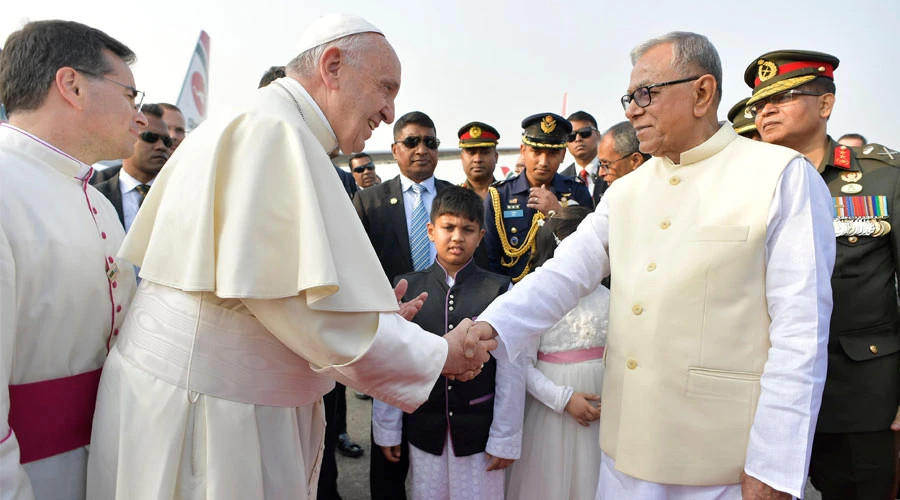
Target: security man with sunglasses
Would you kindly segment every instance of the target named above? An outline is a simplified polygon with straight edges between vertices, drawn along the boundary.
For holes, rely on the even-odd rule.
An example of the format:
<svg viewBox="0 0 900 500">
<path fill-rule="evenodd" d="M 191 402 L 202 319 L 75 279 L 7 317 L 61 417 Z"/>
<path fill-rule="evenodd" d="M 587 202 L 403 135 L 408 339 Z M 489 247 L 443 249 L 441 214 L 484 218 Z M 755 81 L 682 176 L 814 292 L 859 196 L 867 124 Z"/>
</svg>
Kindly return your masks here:
<svg viewBox="0 0 900 500">
<path fill-rule="evenodd" d="M 586 111 L 576 111 L 567 118 L 572 126 L 572 131 L 567 138 L 567 149 L 575 161 L 559 173 L 567 177 L 574 177 L 586 187 L 592 196 L 594 207 L 609 185 L 601 180 L 604 175 L 603 167 L 599 164 L 597 151 L 601 136 L 596 119 Z"/>
<path fill-rule="evenodd" d="M 363 152 L 354 154 L 350 157 L 349 164 L 350 169 L 357 186 L 360 190 L 372 187 L 377 183 L 377 177 L 375 171 L 375 165 L 368 154 Z"/>
<path fill-rule="evenodd" d="M 541 113 L 525 118 L 522 123 L 523 132 L 520 150 L 526 166 L 523 173 L 490 187 L 485 202 L 485 230 L 484 243 L 487 251 L 490 271 L 512 277 L 513 282 L 517 282 L 531 271 L 529 260 L 534 247 L 536 232 L 542 221 L 563 206 L 573 204 L 594 208 L 589 190 L 576 178 L 563 176 L 557 172 L 565 155 L 567 140 L 572 130 L 572 124 L 561 116 L 551 113 Z"/>
<path fill-rule="evenodd" d="M 130 229 L 137 213 L 155 179 L 168 159 L 173 140 L 168 134 L 168 127 L 162 117 L 164 110 L 159 105 L 147 103 L 140 108 L 146 119 L 146 126 L 142 127 L 132 156 L 123 160 L 122 168 L 111 177 L 95 186 L 113 205 L 126 232 Z"/>
<path fill-rule="evenodd" d="M 414 111 L 405 114 L 396 120 L 393 127 L 394 139 L 392 153 L 400 171 L 397 177 L 357 193 L 352 202 L 389 281 L 393 282 L 396 276 L 428 268 L 434 262 L 436 251 L 433 243 L 427 237 L 427 226 L 432 203 L 438 192 L 453 184 L 433 177 L 437 164 L 440 141 L 437 137 L 434 122 L 424 112 Z M 382 452 L 370 453 L 370 495 L 373 500 L 402 500 L 406 499 L 405 484 L 409 466 L 408 445 L 405 434 L 401 436 L 400 451 L 389 461 Z M 373 426 L 372 441 L 376 445 L 394 437 L 381 433 L 379 428 Z M 372 413 L 391 412 L 390 405 L 374 399 Z"/>
<path fill-rule="evenodd" d="M 900 316 L 895 276 L 900 267 L 900 237 L 895 227 L 900 216 L 900 151 L 876 143 L 852 148 L 840 145 L 827 134 L 827 123 L 835 103 L 834 71 L 840 62 L 836 57 L 819 52 L 785 50 L 766 53 L 750 62 L 743 79 L 754 91 L 746 106 L 763 141 L 791 148 L 806 156 L 821 174 L 831 193 L 837 253 L 832 278 L 833 307 L 828 344 L 828 367 L 808 472 L 814 486 L 822 492 L 823 500 L 893 498 L 897 487 L 898 433 L 900 425 Z"/>
</svg>

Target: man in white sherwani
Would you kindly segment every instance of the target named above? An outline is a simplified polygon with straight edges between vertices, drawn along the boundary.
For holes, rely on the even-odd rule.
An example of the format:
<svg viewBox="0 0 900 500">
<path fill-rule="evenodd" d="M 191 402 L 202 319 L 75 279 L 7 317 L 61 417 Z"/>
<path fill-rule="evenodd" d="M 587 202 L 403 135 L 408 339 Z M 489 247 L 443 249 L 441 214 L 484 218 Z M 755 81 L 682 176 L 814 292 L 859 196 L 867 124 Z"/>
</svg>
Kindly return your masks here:
<svg viewBox="0 0 900 500">
<path fill-rule="evenodd" d="M 129 64 L 135 60 L 132 50 L 100 31 L 75 22 L 41 21 L 28 23 L 9 36 L 0 55 L 0 99 L 9 114 L 9 123 L 0 123 L 0 388 L 0 499 L 83 499 L 92 421 L 101 368 L 111 345 L 115 342 L 136 285 L 132 266 L 115 257 L 125 235 L 114 209 L 104 196 L 88 184 L 94 162 L 131 156 L 140 126 L 146 126 Z"/>
<path fill-rule="evenodd" d="M 729 124 L 716 121 L 721 92 L 721 63 L 714 46 L 702 35 L 676 32 L 642 43 L 632 53 L 633 70 L 623 105 L 640 141 L 640 150 L 654 157 L 639 169 L 612 184 L 596 210 L 559 248 L 554 258 L 489 307 L 470 331 L 473 341 L 496 330 L 511 355 L 520 353 L 530 339 L 551 326 L 612 271 L 609 337 L 605 357 L 600 442 L 602 453 L 597 499 L 769 499 L 803 495 L 826 369 L 828 328 L 832 305 L 830 281 L 835 251 L 828 190 L 813 166 L 797 152 L 738 137 Z"/>
<path fill-rule="evenodd" d="M 466 359 L 462 342 L 471 320 L 443 338 L 428 333 L 397 315 L 398 302 L 348 198 L 344 197 L 328 153 L 361 151 L 374 128 L 394 120 L 394 101 L 400 86 L 400 62 L 387 40 L 375 27 L 359 17 L 340 15 L 318 19 L 301 37 L 300 55 L 287 65 L 286 76 L 261 89 L 247 110 L 221 120 L 205 122 L 182 143 L 157 178 L 122 247 L 122 257 L 141 267 L 142 281 L 116 347 L 111 352 L 101 380 L 88 475 L 88 496 L 93 499 L 209 499 L 315 498 L 325 424 L 322 399 L 336 380 L 410 412 L 426 400 L 439 373 L 474 378 L 497 341 L 490 339 L 479 345 L 477 354 Z"/>
</svg>

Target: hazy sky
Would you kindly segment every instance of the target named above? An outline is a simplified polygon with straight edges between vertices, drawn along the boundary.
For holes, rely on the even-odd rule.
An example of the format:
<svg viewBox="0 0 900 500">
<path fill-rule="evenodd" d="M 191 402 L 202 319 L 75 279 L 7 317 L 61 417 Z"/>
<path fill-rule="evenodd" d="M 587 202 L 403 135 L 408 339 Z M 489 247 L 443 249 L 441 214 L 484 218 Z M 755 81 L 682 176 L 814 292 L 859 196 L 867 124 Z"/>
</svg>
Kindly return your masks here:
<svg viewBox="0 0 900 500">
<path fill-rule="evenodd" d="M 304 28 L 323 13 L 344 12 L 361 15 L 383 30 L 396 49 L 403 66 L 401 91 L 396 103 L 397 116 L 416 109 L 433 117 L 441 141 L 456 146 L 456 130 L 471 119 L 491 123 L 501 132 L 501 146 L 518 146 L 521 118 L 544 111 L 561 112 L 563 93 L 568 92 L 568 113 L 582 108 L 597 117 L 601 130 L 625 118 L 619 100 L 627 86 L 631 67 L 628 55 L 632 47 L 645 39 L 677 29 L 704 33 L 715 44 L 724 62 L 723 103 L 718 115 L 722 120 L 733 103 L 751 93 L 743 81 L 743 70 L 762 53 L 778 49 L 806 49 L 832 53 L 842 60 L 836 72 L 837 103 L 828 131 L 836 137 L 846 132 L 860 132 L 872 141 L 900 149 L 900 94 L 900 51 L 897 47 L 897 27 L 900 23 L 900 1 L 889 0 L 793 2 L 671 1 L 538 1 L 404 2 L 347 0 L 326 2 L 270 0 L 204 0 L 131 3 L 116 1 L 63 2 L 58 0 L 6 1 L 0 19 L 0 41 L 27 20 L 58 18 L 78 21 L 103 30 L 130 46 L 139 55 L 134 70 L 137 87 L 147 92 L 147 102 L 176 101 L 200 29 L 208 31 L 211 40 L 210 113 L 232 113 L 253 92 L 263 71 L 269 66 L 288 62 L 295 54 L 296 42 Z M 391 141 L 390 127 L 381 125 L 367 145 L 370 150 L 387 150 Z"/>
</svg>

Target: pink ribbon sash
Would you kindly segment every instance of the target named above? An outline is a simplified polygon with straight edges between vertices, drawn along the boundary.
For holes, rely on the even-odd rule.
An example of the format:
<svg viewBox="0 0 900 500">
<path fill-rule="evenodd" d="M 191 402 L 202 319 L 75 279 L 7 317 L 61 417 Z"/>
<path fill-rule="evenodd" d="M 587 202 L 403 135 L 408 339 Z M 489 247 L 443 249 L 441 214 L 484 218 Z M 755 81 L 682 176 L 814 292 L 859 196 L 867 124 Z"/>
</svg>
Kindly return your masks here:
<svg viewBox="0 0 900 500">
<path fill-rule="evenodd" d="M 602 346 L 583 349 L 550 353 L 545 353 L 539 352 L 537 356 L 538 360 L 551 363 L 562 364 L 576 363 L 586 361 L 602 358 L 606 348 Z"/>
</svg>

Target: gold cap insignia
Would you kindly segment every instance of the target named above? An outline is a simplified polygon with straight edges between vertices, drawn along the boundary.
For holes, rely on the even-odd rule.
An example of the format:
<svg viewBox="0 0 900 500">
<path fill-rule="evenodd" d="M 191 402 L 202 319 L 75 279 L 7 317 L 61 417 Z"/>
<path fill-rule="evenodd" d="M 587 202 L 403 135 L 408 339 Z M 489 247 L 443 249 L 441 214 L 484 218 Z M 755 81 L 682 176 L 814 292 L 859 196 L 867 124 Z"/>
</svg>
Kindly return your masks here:
<svg viewBox="0 0 900 500">
<path fill-rule="evenodd" d="M 482 133 L 482 131 L 480 127 L 476 126 L 472 126 L 469 131 L 471 138 L 475 138 L 476 139 L 480 137 Z"/>
<path fill-rule="evenodd" d="M 778 69 L 775 63 L 761 59 L 758 62 L 758 76 L 761 82 L 763 82 L 777 75 L 778 73 Z"/>
<path fill-rule="evenodd" d="M 542 121 L 540 125 L 543 132 L 546 134 L 552 133 L 556 127 L 556 120 L 552 116 L 548 115 Z"/>
</svg>

